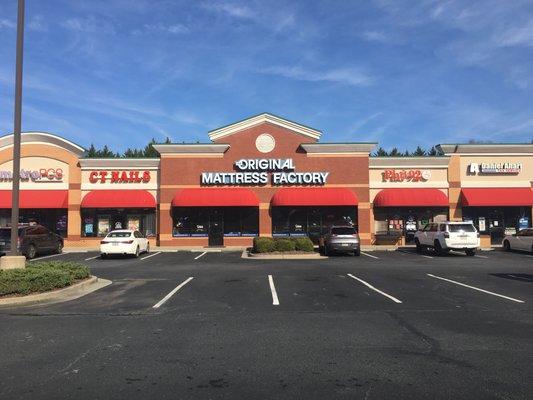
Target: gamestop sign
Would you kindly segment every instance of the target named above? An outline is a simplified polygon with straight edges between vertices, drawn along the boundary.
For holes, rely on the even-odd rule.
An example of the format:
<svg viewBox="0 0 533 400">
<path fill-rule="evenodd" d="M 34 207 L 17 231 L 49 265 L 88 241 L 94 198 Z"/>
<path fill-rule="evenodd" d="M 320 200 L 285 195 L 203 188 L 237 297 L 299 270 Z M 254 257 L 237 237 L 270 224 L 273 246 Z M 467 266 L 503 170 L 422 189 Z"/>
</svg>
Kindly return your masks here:
<svg viewBox="0 0 533 400">
<path fill-rule="evenodd" d="M 134 183 L 146 183 L 150 182 L 151 178 L 150 171 L 130 170 L 131 171 L 121 170 L 114 170 L 110 171 L 104 170 L 99 170 L 97 171 L 91 171 L 89 175 L 89 182 L 94 184 L 97 183 L 111 183 L 115 184 Z"/>
<path fill-rule="evenodd" d="M 325 185 L 330 172 L 297 172 L 292 159 L 241 159 L 234 163 L 236 172 L 203 172 L 201 175 L 201 185 L 265 185 L 270 181 L 272 185 Z"/>
</svg>

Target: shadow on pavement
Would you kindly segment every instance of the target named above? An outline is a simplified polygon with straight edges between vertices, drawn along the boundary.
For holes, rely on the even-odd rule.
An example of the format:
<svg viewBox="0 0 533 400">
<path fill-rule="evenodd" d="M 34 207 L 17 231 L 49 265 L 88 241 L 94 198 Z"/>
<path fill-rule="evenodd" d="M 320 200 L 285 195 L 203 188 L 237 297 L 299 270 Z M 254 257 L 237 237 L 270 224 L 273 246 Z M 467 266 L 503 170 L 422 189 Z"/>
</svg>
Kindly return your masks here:
<svg viewBox="0 0 533 400">
<path fill-rule="evenodd" d="M 529 274 L 519 273 L 514 274 L 512 273 L 497 273 L 493 274 L 489 274 L 500 278 L 501 278 L 520 281 L 525 282 L 533 282 L 533 275 Z"/>
</svg>

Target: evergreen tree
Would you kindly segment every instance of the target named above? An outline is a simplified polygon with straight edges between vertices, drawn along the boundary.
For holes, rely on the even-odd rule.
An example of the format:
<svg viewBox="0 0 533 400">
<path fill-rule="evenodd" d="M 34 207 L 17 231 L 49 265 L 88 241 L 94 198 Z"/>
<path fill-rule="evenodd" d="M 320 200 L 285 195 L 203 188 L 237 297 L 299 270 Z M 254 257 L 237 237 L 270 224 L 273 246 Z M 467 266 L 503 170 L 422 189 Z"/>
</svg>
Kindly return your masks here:
<svg viewBox="0 0 533 400">
<path fill-rule="evenodd" d="M 149 158 L 156 158 L 160 155 L 159 154 L 153 147 L 154 144 L 158 144 L 157 143 L 155 140 L 155 138 L 152 138 L 150 142 L 146 145 L 142 154 L 142 157 Z"/>
<path fill-rule="evenodd" d="M 401 156 L 401 152 L 395 147 L 388 153 L 388 156 L 393 157 L 397 157 Z"/>
<path fill-rule="evenodd" d="M 411 152 L 410 154 L 409 150 L 405 149 L 407 150 L 400 156 L 406 157 L 410 157 L 411 156 Z"/>
<path fill-rule="evenodd" d="M 414 156 L 426 156 L 427 154 L 425 150 L 424 150 L 419 146 L 417 146 L 416 150 L 411 154 Z"/>
<path fill-rule="evenodd" d="M 438 153 L 435 147 L 433 145 L 427 154 L 429 156 L 437 156 L 438 154 Z"/>
<path fill-rule="evenodd" d="M 375 157 L 384 157 L 388 156 L 388 154 L 386 150 L 381 147 L 379 147 L 373 155 Z"/>
<path fill-rule="evenodd" d="M 104 145 L 103 149 L 97 151 L 97 157 L 102 158 L 115 158 L 119 157 L 118 153 L 115 153 L 109 149 L 107 145 Z"/>
<path fill-rule="evenodd" d="M 97 150 L 94 145 L 92 142 L 89 148 L 86 153 L 86 157 L 89 158 L 93 158 L 97 157 Z"/>
</svg>

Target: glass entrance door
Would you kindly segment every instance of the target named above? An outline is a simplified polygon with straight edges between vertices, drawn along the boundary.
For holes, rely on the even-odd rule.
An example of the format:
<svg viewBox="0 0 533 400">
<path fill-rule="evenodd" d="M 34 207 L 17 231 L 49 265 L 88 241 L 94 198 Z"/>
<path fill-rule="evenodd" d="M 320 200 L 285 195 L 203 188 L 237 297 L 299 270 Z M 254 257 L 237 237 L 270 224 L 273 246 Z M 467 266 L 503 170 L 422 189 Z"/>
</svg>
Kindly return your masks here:
<svg viewBox="0 0 533 400">
<path fill-rule="evenodd" d="M 223 241 L 224 227 L 223 220 L 224 214 L 222 210 L 213 209 L 210 215 L 209 223 L 208 240 L 208 246 L 223 246 Z"/>
</svg>

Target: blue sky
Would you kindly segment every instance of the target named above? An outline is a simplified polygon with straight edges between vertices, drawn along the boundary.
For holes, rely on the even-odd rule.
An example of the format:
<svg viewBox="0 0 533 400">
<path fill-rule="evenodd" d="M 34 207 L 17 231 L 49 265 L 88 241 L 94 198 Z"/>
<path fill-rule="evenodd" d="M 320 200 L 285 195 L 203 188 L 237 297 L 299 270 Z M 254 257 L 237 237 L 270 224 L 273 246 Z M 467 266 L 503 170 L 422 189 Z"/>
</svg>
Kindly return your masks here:
<svg viewBox="0 0 533 400">
<path fill-rule="evenodd" d="M 117 150 L 144 145 L 152 136 L 161 141 L 168 135 L 174 142 L 208 141 L 206 131 L 261 112 L 270 112 L 324 131 L 322 141 L 377 141 L 387 149 L 397 145 L 401 149 L 474 139 L 498 142 L 530 142 L 533 138 L 533 1 L 414 1 L 390 0 L 360 1 L 295 1 L 63 0 L 26 0 L 25 72 L 23 129 L 56 133 L 84 146 L 108 144 Z M 1 0 L 0 11 L 0 133 L 11 133 L 16 29 L 16 0 Z"/>
</svg>

